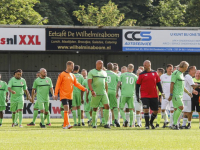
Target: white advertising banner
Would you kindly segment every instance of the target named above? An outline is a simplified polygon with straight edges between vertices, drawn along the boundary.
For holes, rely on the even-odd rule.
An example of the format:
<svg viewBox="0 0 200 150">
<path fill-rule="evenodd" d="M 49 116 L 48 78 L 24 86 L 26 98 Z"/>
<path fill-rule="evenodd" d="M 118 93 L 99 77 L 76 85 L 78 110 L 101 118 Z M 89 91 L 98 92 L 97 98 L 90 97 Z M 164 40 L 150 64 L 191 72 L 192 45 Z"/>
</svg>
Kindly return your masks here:
<svg viewBox="0 0 200 150">
<path fill-rule="evenodd" d="M 54 101 L 56 100 L 50 100 L 49 110 L 50 112 L 50 116 L 54 118 L 61 118 L 60 109 L 61 104 L 60 100 Z M 34 105 L 35 104 L 30 103 L 30 102 L 26 100 L 24 101 L 23 116 L 25 118 L 31 118 L 33 117 Z M 10 102 L 8 102 L 7 105 L 6 110 L 4 112 L 4 117 L 7 118 L 11 118 L 12 114 L 11 116 L 10 107 Z M 71 113 L 70 111 L 70 115 L 71 117 Z"/>
<path fill-rule="evenodd" d="M 5 51 L 9 50 L 16 51 L 45 51 L 45 46 L 46 42 L 45 37 L 45 28 L 0 28 L 0 50 L 4 50 Z"/>
<path fill-rule="evenodd" d="M 122 51 L 139 52 L 200 52 L 200 30 L 140 30 L 124 29 L 123 32 L 123 42 Z"/>
</svg>

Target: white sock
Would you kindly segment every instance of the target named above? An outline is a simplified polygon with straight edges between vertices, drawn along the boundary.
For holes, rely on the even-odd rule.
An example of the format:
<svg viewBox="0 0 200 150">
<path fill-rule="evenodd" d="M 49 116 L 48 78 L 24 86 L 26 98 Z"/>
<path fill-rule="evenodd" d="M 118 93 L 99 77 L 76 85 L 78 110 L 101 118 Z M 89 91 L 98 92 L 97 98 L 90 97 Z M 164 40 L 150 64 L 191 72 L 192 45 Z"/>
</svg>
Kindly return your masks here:
<svg viewBox="0 0 200 150">
<path fill-rule="evenodd" d="M 166 121 L 166 117 L 165 112 L 161 112 L 161 114 L 164 120 L 165 123 Z"/>
<path fill-rule="evenodd" d="M 170 113 L 170 126 L 173 126 L 173 113 Z"/>
<path fill-rule="evenodd" d="M 120 124 L 120 112 L 118 112 L 118 121 Z"/>
<path fill-rule="evenodd" d="M 140 125 L 141 125 L 140 116 L 140 114 L 136 114 L 137 124 Z"/>
<path fill-rule="evenodd" d="M 187 121 L 188 119 L 187 118 L 183 118 L 183 122 L 182 126 L 186 126 Z"/>
<path fill-rule="evenodd" d="M 82 120 L 83 123 L 84 121 L 84 119 L 80 119 Z"/>
<path fill-rule="evenodd" d="M 191 121 L 189 121 L 187 122 L 191 124 Z"/>
<path fill-rule="evenodd" d="M 126 119 L 129 123 L 130 121 L 130 112 L 126 112 Z"/>
<path fill-rule="evenodd" d="M 135 126 L 136 114 L 137 113 L 133 112 L 133 125 Z"/>
<path fill-rule="evenodd" d="M 110 110 L 109 114 L 110 118 L 109 120 L 109 124 L 112 124 L 112 112 Z"/>
</svg>

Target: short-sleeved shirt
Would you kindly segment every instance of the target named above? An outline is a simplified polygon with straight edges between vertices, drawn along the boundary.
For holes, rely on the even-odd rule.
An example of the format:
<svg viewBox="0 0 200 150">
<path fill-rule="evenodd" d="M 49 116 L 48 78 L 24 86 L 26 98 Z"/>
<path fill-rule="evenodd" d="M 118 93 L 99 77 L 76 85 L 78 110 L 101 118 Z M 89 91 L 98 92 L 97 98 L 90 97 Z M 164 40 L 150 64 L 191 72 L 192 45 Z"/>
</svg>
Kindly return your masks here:
<svg viewBox="0 0 200 150">
<path fill-rule="evenodd" d="M 97 95 L 102 95 L 106 94 L 105 83 L 106 83 L 107 73 L 105 71 L 101 70 L 100 71 L 95 69 L 92 69 L 88 74 L 88 79 L 92 79 L 92 87 L 94 91 L 96 94 Z"/>
<path fill-rule="evenodd" d="M 193 89 L 194 88 L 190 85 L 194 85 L 194 80 L 193 82 L 192 75 L 191 77 L 188 73 L 185 77 L 185 85 L 184 86 L 187 91 L 188 89 L 188 92 L 192 93 Z M 184 92 L 183 95 L 183 100 L 191 100 L 191 98 L 188 94 Z"/>
<path fill-rule="evenodd" d="M 82 75 L 78 73 L 73 73 L 75 76 L 77 81 L 78 81 L 81 85 L 84 79 Z M 81 95 L 81 90 L 74 86 L 73 89 L 73 94 L 79 94 L 80 93 Z"/>
<path fill-rule="evenodd" d="M 137 78 L 137 77 L 134 73 L 128 72 L 124 72 L 126 73 L 122 73 L 119 79 L 119 81 L 120 81 L 122 85 L 121 86 L 121 95 L 125 97 L 131 97 L 135 96 L 135 89 Z"/>
<path fill-rule="evenodd" d="M 7 83 L 1 80 L 0 81 L 0 106 L 7 106 L 6 99 L 6 93 L 8 92 L 8 88 Z"/>
<path fill-rule="evenodd" d="M 183 73 L 178 70 L 176 70 L 172 73 L 171 82 L 175 83 L 174 84 L 173 93 L 173 97 L 177 97 L 181 98 L 183 97 L 184 87 L 184 78 Z"/>
<path fill-rule="evenodd" d="M 27 86 L 26 81 L 24 78 L 17 79 L 14 77 L 12 77 L 8 83 L 8 87 L 10 87 L 12 91 L 15 91 L 16 93 L 17 94 L 12 94 L 11 92 L 11 97 L 10 99 L 11 103 L 14 102 L 23 102 L 24 100 L 24 90 L 27 90 Z"/>
<path fill-rule="evenodd" d="M 200 93 L 199 95 L 200 91 L 200 88 L 197 88 L 194 90 L 198 91 L 198 95 L 193 94 L 192 100 L 196 101 L 200 101 L 199 100 Z M 200 84 L 200 80 L 198 80 L 195 78 L 193 78 L 194 83 L 199 84 Z"/>
<path fill-rule="evenodd" d="M 48 102 L 49 100 L 49 94 L 50 88 L 53 88 L 53 86 L 51 78 L 47 77 L 43 78 L 45 79 L 39 77 L 36 79 L 35 80 L 33 84 L 33 87 L 31 88 L 37 89 L 37 98 L 38 102 Z"/>
<path fill-rule="evenodd" d="M 107 78 L 108 90 L 116 91 L 116 89 L 119 78 L 117 74 L 110 70 L 108 70 L 106 71 L 107 75 Z"/>
<path fill-rule="evenodd" d="M 88 85 L 88 79 L 84 79 L 83 83 L 81 84 L 86 88 L 87 88 L 89 93 L 88 97 L 91 97 L 91 92 Z M 86 101 L 86 92 L 84 92 L 84 97 Z"/>
<path fill-rule="evenodd" d="M 137 82 L 137 84 L 141 85 L 140 88 L 141 98 L 158 98 L 157 85 L 157 83 L 161 81 L 159 76 L 158 75 L 156 71 L 153 70 L 149 72 L 144 71 L 141 73 L 139 75 Z"/>
<path fill-rule="evenodd" d="M 162 74 L 164 75 L 160 75 L 162 76 L 160 77 L 163 90 L 163 94 L 164 93 L 166 98 L 168 98 L 170 95 L 170 89 L 171 79 L 171 75 L 166 74 Z"/>
</svg>

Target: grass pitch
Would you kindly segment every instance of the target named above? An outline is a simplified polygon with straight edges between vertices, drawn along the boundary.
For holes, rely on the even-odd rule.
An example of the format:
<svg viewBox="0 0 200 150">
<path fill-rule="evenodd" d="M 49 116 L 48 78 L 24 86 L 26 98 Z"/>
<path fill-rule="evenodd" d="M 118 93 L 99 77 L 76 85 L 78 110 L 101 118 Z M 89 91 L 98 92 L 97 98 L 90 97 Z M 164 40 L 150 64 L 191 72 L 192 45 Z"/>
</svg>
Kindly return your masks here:
<svg viewBox="0 0 200 150">
<path fill-rule="evenodd" d="M 87 126 L 83 127 L 74 127 L 69 130 L 63 130 L 61 124 L 62 126 L 63 119 L 51 119 L 52 126 L 42 129 L 39 127 L 39 123 L 40 119 L 38 118 L 36 121 L 36 126 L 30 127 L 25 125 L 33 120 L 31 119 L 23 119 L 23 128 L 15 127 L 11 128 L 11 119 L 4 119 L 2 127 L 0 127 L 0 149 L 8 149 L 17 150 L 21 149 L 25 150 L 56 149 L 60 150 L 65 149 L 71 150 L 74 149 L 113 149 L 111 150 L 120 149 L 157 149 L 200 149 L 200 131 L 199 126 L 198 119 L 192 119 L 192 128 L 188 130 L 173 130 L 166 128 L 164 129 L 160 127 L 154 130 L 145 130 L 144 126 L 143 128 L 129 128 L 119 127 L 121 128 L 112 127 L 112 129 L 104 129 L 103 127 L 99 127 L 96 129 Z M 73 124 L 72 119 L 70 119 L 72 125 Z M 162 121 L 161 126 L 164 125 Z M 143 127 L 144 125 L 144 119 L 143 121 Z"/>
</svg>

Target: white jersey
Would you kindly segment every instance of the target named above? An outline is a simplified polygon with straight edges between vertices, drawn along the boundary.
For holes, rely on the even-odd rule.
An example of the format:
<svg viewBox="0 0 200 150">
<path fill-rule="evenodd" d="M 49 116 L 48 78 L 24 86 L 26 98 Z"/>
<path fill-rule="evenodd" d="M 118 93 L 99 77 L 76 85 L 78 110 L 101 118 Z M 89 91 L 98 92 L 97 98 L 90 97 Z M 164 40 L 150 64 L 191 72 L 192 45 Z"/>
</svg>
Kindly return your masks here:
<svg viewBox="0 0 200 150">
<path fill-rule="evenodd" d="M 192 78 L 188 73 L 185 77 L 185 86 L 184 84 L 185 88 L 186 90 L 187 88 L 188 92 L 192 93 L 193 89 L 194 88 L 190 85 L 194 85 L 194 82 Z M 183 95 L 183 100 L 191 100 L 191 98 L 188 94 L 184 92 Z"/>
<path fill-rule="evenodd" d="M 170 95 L 170 89 L 171 79 L 171 75 L 163 74 L 164 75 L 160 75 L 162 76 L 160 77 L 163 90 L 163 94 L 164 93 L 166 98 L 168 98 Z"/>
</svg>

